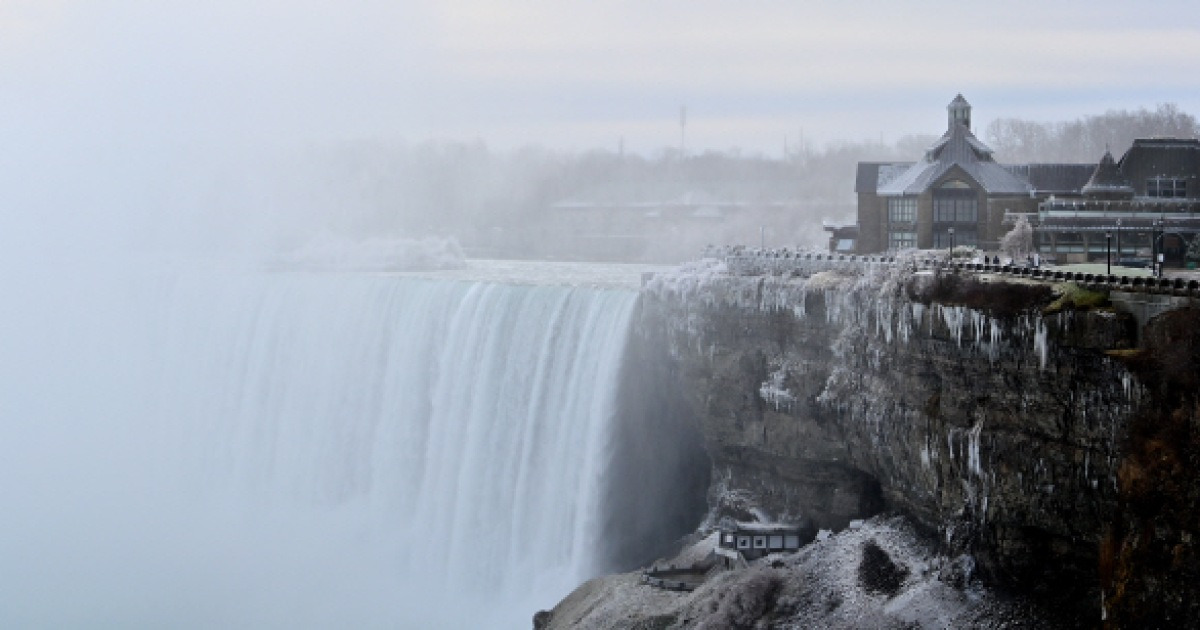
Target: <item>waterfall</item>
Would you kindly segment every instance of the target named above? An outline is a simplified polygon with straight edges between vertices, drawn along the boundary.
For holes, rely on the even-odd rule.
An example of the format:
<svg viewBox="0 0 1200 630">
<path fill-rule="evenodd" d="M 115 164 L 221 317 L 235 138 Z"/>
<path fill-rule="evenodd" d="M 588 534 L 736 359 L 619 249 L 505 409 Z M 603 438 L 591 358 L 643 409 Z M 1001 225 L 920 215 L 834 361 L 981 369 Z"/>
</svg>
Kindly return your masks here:
<svg viewBox="0 0 1200 630">
<path fill-rule="evenodd" d="M 604 565 L 596 550 L 603 534 L 604 469 L 612 455 L 621 365 L 638 292 L 626 289 L 487 283 L 374 273 L 166 273 L 141 294 L 154 297 L 132 322 L 113 315 L 129 331 L 123 364 L 137 364 L 101 397 L 125 400 L 86 436 L 65 480 L 3 495 L 12 508 L 55 518 L 61 531 L 46 533 L 32 522 L 0 546 L 10 561 L 0 577 L 12 601 L 33 592 L 70 588 L 72 603 L 59 609 L 36 601 L 0 610 L 5 625 L 140 625 L 166 627 L 528 627 L 533 611 L 548 607 Z M 45 490 L 94 496 L 89 502 L 62 495 L 57 513 L 37 503 Z M 11 472 L 25 474 L 40 466 L 32 457 Z"/>
</svg>

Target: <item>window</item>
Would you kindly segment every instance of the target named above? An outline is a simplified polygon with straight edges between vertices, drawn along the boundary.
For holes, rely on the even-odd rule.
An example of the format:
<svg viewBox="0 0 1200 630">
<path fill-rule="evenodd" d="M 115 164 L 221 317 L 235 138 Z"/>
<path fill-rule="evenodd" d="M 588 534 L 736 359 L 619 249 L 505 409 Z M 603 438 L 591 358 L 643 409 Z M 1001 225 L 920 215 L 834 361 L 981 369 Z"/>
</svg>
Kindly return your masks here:
<svg viewBox="0 0 1200 630">
<path fill-rule="evenodd" d="M 978 243 L 976 230 L 972 228 L 961 228 L 957 228 L 952 238 L 947 230 L 934 231 L 934 242 L 933 247 L 937 249 L 943 248 L 966 246 L 976 246 Z"/>
<path fill-rule="evenodd" d="M 1147 180 L 1147 196 L 1159 198 L 1187 198 L 1187 193 L 1186 180 L 1182 178 L 1151 178 Z"/>
<path fill-rule="evenodd" d="M 888 198 L 888 219 L 890 223 L 912 223 L 916 221 L 917 201 L 915 197 Z"/>
<path fill-rule="evenodd" d="M 954 190 L 954 194 L 935 194 L 933 202 L 934 206 L 934 221 L 941 223 L 977 223 L 977 198 L 973 191 L 965 191 L 968 195 L 963 195 Z"/>
<path fill-rule="evenodd" d="M 966 190 L 970 189 L 969 184 L 959 179 L 951 179 L 942 183 L 938 188 L 945 189 L 953 189 Z"/>
<path fill-rule="evenodd" d="M 895 231 L 889 233 L 888 249 L 895 250 L 913 248 L 917 247 L 916 242 L 917 237 L 916 232 L 910 231 Z"/>
<path fill-rule="evenodd" d="M 978 192 L 962 180 L 952 179 L 943 183 L 933 191 L 933 219 L 935 223 L 976 223 L 978 218 Z"/>
</svg>

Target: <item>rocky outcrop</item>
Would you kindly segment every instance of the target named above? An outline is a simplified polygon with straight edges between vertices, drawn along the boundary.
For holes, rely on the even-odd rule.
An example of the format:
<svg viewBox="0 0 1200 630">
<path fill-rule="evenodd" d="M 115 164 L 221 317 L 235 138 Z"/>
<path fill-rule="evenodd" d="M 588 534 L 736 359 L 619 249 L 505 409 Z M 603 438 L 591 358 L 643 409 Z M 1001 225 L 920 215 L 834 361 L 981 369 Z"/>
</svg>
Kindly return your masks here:
<svg viewBox="0 0 1200 630">
<path fill-rule="evenodd" d="M 970 571 L 968 558 L 949 559 L 937 554 L 904 518 L 877 518 L 816 542 L 797 553 L 773 556 L 750 568 L 716 574 L 693 592 L 668 591 L 641 584 L 636 573 L 607 576 L 587 582 L 551 610 L 538 612 L 534 628 L 545 630 L 664 630 L 776 628 L 780 630 L 820 628 L 833 630 L 939 628 L 1045 628 L 1046 614 L 976 584 L 964 590 L 943 575 L 963 576 Z"/>
<path fill-rule="evenodd" d="M 1109 350 L 1128 348 L 1135 338 L 1130 321 L 1107 310 L 1042 312 L 1051 296 L 1043 289 L 968 281 L 956 276 L 916 275 L 883 265 L 860 274 L 824 272 L 809 276 L 739 276 L 723 273 L 718 262 L 704 268 L 654 278 L 647 285 L 636 325 L 639 336 L 666 338 L 679 389 L 688 396 L 713 465 L 708 526 L 725 517 L 799 522 L 836 530 L 855 520 L 887 510 L 903 513 L 939 538 L 948 555 L 972 554 L 983 577 L 1078 607 L 1076 618 L 1086 625 L 1101 621 L 1099 555 L 1118 503 L 1119 475 L 1130 421 L 1147 405 L 1147 389 Z"/>
</svg>

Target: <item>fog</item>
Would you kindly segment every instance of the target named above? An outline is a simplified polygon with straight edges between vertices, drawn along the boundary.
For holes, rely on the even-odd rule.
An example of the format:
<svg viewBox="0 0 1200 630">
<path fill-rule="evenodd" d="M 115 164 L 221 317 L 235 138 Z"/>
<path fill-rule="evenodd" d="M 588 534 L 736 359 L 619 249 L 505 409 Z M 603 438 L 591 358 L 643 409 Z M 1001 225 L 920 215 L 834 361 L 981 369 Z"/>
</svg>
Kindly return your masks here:
<svg viewBox="0 0 1200 630">
<path fill-rule="evenodd" d="M 709 1 L 637 7 L 617 2 L 577 8 L 541 0 L 502 10 L 484 2 L 213 2 L 187 7 L 129 0 L 39 2 L 18 0 L 0 4 L 0 132 L 0 192 L 12 230 L 120 249 L 264 256 L 333 239 L 456 237 L 470 254 L 538 257 L 685 258 L 710 241 L 757 244 L 765 227 L 771 245 L 821 245 L 820 221 L 849 219 L 853 214 L 852 165 L 858 159 L 909 159 L 920 154 L 920 141 L 944 128 L 944 105 L 960 91 L 974 104 L 977 133 L 994 128 L 1000 160 L 1022 161 L 1054 150 L 1038 137 L 1019 139 L 1022 122 L 1049 123 L 1169 103 L 1186 113 L 1200 108 L 1200 89 L 1184 80 L 1199 45 L 1194 21 L 1182 16 L 1167 29 L 1151 12 L 1131 13 L 1117 2 L 1092 3 L 1087 10 L 1029 2 L 969 9 L 941 0 L 894 7 L 857 3 L 765 3 L 748 9 Z M 566 204 L 660 213 L 615 227 L 561 211 Z M 1060 151 L 1053 160 L 1093 161 L 1098 136 L 1081 155 Z M 667 253 L 647 240 L 665 232 L 677 247 Z M 1190 16 L 1187 4 L 1172 2 L 1159 9 Z M 608 252 L 597 241 L 624 243 Z M 546 247 L 572 238 L 584 244 Z"/>
<path fill-rule="evenodd" d="M 363 627 L 393 619 L 397 592 L 414 586 L 394 572 L 395 540 L 374 540 L 358 519 L 310 508 L 247 509 L 231 496 L 206 496 L 179 458 L 186 452 L 163 380 L 188 357 L 163 350 L 172 283 L 194 270 L 255 270 L 295 262 L 358 260 L 370 268 L 390 265 L 386 247 L 428 247 L 432 258 L 466 256 L 672 262 L 692 257 L 706 244 L 822 246 L 821 222 L 853 216 L 853 167 L 857 160 L 913 159 L 944 126 L 944 105 L 959 91 L 975 104 L 980 130 L 996 119 L 996 137 L 1027 151 L 1012 120 L 1052 122 L 1173 102 L 1184 112 L 1200 109 L 1200 89 L 1188 80 L 1200 43 L 1191 5 L 1179 2 L 1126 19 L 1127 3 L 1090 3 L 1085 14 L 1025 1 L 960 17 L 961 3 L 764 3 L 746 7 L 709 2 L 496 5 L 482 2 L 349 2 L 250 0 L 183 4 L 132 0 L 0 1 L 0 466 L 0 623 L 6 627 Z M 1159 28 L 1162 14 L 1175 14 L 1171 29 Z"/>
</svg>

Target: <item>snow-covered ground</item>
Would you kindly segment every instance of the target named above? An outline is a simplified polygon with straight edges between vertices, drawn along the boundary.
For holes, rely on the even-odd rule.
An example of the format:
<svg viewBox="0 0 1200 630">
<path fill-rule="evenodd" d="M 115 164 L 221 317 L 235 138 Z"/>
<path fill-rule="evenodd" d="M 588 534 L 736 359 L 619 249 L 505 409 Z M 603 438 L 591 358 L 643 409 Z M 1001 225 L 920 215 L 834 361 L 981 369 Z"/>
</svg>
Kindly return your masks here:
<svg viewBox="0 0 1200 630">
<path fill-rule="evenodd" d="M 693 593 L 666 591 L 639 583 L 639 572 L 598 578 L 580 587 L 554 609 L 547 628 L 613 629 L 618 628 L 775 628 L 782 629 L 941 628 L 1036 628 L 1048 625 L 1030 605 L 980 585 L 972 574 L 974 563 L 970 557 L 948 558 L 937 555 L 929 542 L 921 538 L 903 517 L 875 517 L 833 535 L 824 531 L 817 541 L 795 553 L 773 554 L 746 567 L 717 574 Z M 666 562 L 678 565 L 687 564 L 713 545 L 711 536 Z"/>
</svg>

